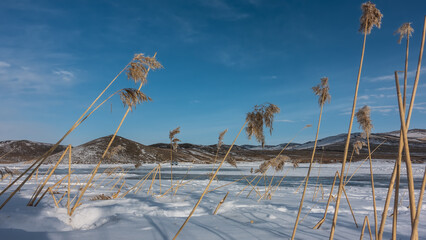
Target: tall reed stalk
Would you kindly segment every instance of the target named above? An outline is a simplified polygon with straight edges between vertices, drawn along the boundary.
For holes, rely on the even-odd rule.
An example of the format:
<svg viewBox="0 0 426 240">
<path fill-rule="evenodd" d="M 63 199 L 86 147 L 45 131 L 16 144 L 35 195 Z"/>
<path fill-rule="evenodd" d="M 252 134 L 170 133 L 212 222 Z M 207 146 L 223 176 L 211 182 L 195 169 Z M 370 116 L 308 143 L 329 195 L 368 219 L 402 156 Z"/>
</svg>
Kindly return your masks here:
<svg viewBox="0 0 426 240">
<path fill-rule="evenodd" d="M 424 19 L 424 24 L 420 49 L 417 68 L 412 92 L 411 99 L 407 115 L 406 124 L 407 124 L 406 128 L 408 129 L 410 123 L 412 111 L 414 106 L 414 102 L 417 89 L 421 69 L 421 65 L 424 47 L 426 30 L 426 15 Z M 395 164 L 394 170 L 392 174 L 388 189 L 387 196 L 385 202 L 384 209 L 382 215 L 379 233 L 379 239 L 382 239 L 385 224 L 387 216 L 387 212 L 389 207 L 390 202 L 396 176 L 397 170 L 397 161 Z M 398 157 L 401 153 L 402 155 L 403 147 L 401 143 L 399 147 L 399 152 Z M 402 131 L 401 134 L 402 137 Z"/>
<path fill-rule="evenodd" d="M 364 106 L 356 113 L 356 117 L 358 122 L 360 126 L 363 130 L 363 135 L 366 137 L 367 141 L 367 145 L 369 156 L 368 154 L 370 166 L 370 176 L 372 192 L 373 204 L 374 215 L 375 233 L 375 239 L 379 238 L 378 237 L 378 230 L 377 225 L 378 223 L 377 216 L 376 199 L 375 194 L 374 179 L 372 162 L 370 144 L 369 137 L 373 126 L 371 122 L 370 113 L 370 109 L 368 106 Z"/>
<path fill-rule="evenodd" d="M 406 112 L 406 106 L 407 76 L 408 66 L 409 44 L 409 40 L 412 34 L 413 30 L 410 23 L 405 23 L 395 32 L 400 34 L 399 38 L 398 43 L 401 43 L 402 38 L 406 35 L 406 50 L 405 61 L 404 78 L 403 101 L 403 111 Z M 396 183 L 395 187 L 394 204 L 393 222 L 392 229 L 392 235 L 393 239 L 396 239 L 397 229 L 398 204 L 399 198 L 400 171 L 401 162 L 402 156 L 398 154 L 397 164 Z M 399 144 L 403 144 L 401 137 Z M 402 134 L 402 127 L 400 131 L 400 137 Z"/>
<path fill-rule="evenodd" d="M 319 96 L 318 102 L 320 106 L 320 112 L 319 117 L 316 134 L 314 145 L 310 162 L 307 175 L 306 174 L 306 179 L 304 187 L 304 189 L 300 203 L 298 213 L 295 222 L 291 239 L 293 240 L 295 237 L 297 228 L 299 221 L 300 216 L 303 206 L 303 204 L 306 192 L 310 174 L 312 167 L 312 165 L 315 155 L 321 120 L 324 105 L 326 102 L 330 102 L 331 97 L 329 93 L 328 77 L 323 77 L 320 84 L 312 88 L 315 94 L 315 95 Z"/>
<path fill-rule="evenodd" d="M 175 138 L 175 135 L 179 133 L 180 133 L 180 127 L 177 127 L 177 128 L 169 132 L 170 146 L 170 157 L 171 175 L 171 186 L 173 186 L 173 152 L 176 151 L 177 151 L 178 143 L 180 140 L 177 138 Z"/>
<path fill-rule="evenodd" d="M 364 33 L 364 38 L 361 56 L 356 85 L 353 103 L 351 115 L 347 137 L 344 152 L 341 171 L 340 175 L 340 179 L 338 191 L 332 225 L 329 238 L 333 240 L 337 222 L 337 218 L 341 199 L 342 189 L 344 182 L 343 180 L 344 176 L 345 166 L 347 158 L 350 141 L 353 122 L 355 112 L 358 93 L 359 85 L 361 74 L 364 56 L 366 40 L 366 36 L 371 33 L 373 26 L 380 28 L 382 15 L 380 11 L 371 2 L 367 2 L 362 4 L 361 8 L 363 12 L 360 21 L 361 22 L 360 31 Z"/>
</svg>

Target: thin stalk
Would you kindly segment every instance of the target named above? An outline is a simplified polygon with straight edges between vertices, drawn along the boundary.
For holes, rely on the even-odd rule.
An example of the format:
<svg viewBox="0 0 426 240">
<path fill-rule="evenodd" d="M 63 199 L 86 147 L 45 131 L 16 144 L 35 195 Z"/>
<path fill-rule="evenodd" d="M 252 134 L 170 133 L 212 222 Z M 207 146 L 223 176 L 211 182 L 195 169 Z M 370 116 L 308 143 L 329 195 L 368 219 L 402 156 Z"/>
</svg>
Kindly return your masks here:
<svg viewBox="0 0 426 240">
<path fill-rule="evenodd" d="M 71 186 L 70 188 L 71 182 L 71 165 L 72 161 L 71 157 L 72 153 L 71 154 L 71 149 L 70 147 L 69 154 L 69 158 L 68 175 L 68 182 L 67 199 L 67 214 L 70 215 L 70 198 Z M 71 146 L 70 144 L 69 146 Z"/>
<path fill-rule="evenodd" d="M 314 146 L 310 162 L 308 172 L 306 178 L 304 189 L 300 203 L 299 209 L 298 212 L 294 226 L 292 235 L 291 239 L 293 240 L 295 237 L 297 228 L 299 221 L 300 216 L 303 206 L 303 204 L 305 196 L 308 183 L 310 174 L 312 167 L 312 165 L 314 158 L 316 150 L 317 143 L 319 132 L 321 121 L 322 114 L 323 110 L 323 104 L 321 104 L 320 113 L 319 117 L 317 130 L 315 140 Z"/>
<path fill-rule="evenodd" d="M 426 29 L 426 17 L 425 15 L 424 21 L 424 25 L 421 44 L 420 49 L 418 62 L 415 79 L 411 96 L 411 99 L 409 107 L 407 119 L 406 121 L 408 130 L 411 118 L 411 114 L 414 106 L 414 102 L 419 80 L 422 59 L 424 48 Z M 386 220 L 387 211 L 389 206 L 394 184 L 396 172 L 396 167 L 397 163 L 395 163 L 395 166 L 391 179 L 388 189 L 387 197 L 386 199 L 381 222 L 379 234 L 379 239 L 383 238 L 382 237 Z M 403 148 L 400 144 L 399 152 L 403 152 Z"/>
<path fill-rule="evenodd" d="M 375 194 L 374 179 L 372 162 L 371 155 L 370 147 L 369 136 L 367 136 L 367 145 L 369 153 L 370 172 L 371 183 L 373 202 L 374 215 L 375 233 L 375 239 L 378 239 L 378 230 L 377 225 L 378 223 L 377 216 L 376 199 Z"/>
<path fill-rule="evenodd" d="M 224 198 L 220 201 L 215 210 L 213 214 L 213 215 L 217 215 L 216 214 L 218 211 L 221 205 L 223 204 L 227 197 L 229 193 L 230 192 L 227 192 Z"/>
<path fill-rule="evenodd" d="M 365 216 L 363 225 L 360 237 L 360 240 L 362 240 L 364 235 L 365 227 L 366 226 L 368 226 L 368 228 L 370 236 L 370 240 L 372 240 L 373 239 L 372 234 L 371 227 L 370 229 L 370 224 L 368 218 L 368 216 Z"/>
<path fill-rule="evenodd" d="M 415 240 L 418 239 L 418 227 L 420 216 L 421 208 L 422 210 L 423 197 L 426 185 L 426 167 L 425 170 L 421 188 L 418 202 L 417 207 L 416 215 L 413 228 L 412 227 L 411 240 Z"/>
<path fill-rule="evenodd" d="M 352 109 L 348 132 L 346 141 L 344 153 L 344 157 L 342 162 L 342 166 L 340 175 L 340 179 L 337 197 L 335 208 L 332 225 L 330 233 L 330 240 L 334 239 L 334 234 L 337 222 L 338 213 L 339 209 L 342 191 L 343 185 L 344 184 L 343 180 L 345 168 L 348 152 L 350 142 L 351 134 L 355 112 L 358 92 L 360 79 L 361 75 L 364 56 L 365 50 L 365 46 L 366 42 L 368 19 L 365 24 L 364 34 L 364 38 L 361 57 L 358 73 L 355 91 Z"/>
<path fill-rule="evenodd" d="M 412 227 L 413 227 L 416 209 L 415 202 L 414 189 L 414 185 L 412 169 L 411 160 L 408 142 L 407 135 L 407 127 L 405 119 L 405 114 L 403 109 L 400 89 L 398 77 L 396 75 L 395 83 L 397 84 L 396 89 L 397 87 L 397 93 L 400 119 L 402 127 L 403 128 L 402 135 L 404 143 L 405 157 L 406 161 L 407 177 L 408 183 L 410 210 L 411 219 Z"/>
</svg>

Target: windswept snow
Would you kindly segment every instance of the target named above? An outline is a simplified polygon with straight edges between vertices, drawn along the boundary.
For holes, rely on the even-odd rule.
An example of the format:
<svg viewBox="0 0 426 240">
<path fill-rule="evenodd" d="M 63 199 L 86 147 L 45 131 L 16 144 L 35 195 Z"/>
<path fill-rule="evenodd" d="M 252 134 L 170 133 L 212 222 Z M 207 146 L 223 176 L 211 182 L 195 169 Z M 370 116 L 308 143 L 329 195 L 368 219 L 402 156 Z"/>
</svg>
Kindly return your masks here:
<svg viewBox="0 0 426 240">
<path fill-rule="evenodd" d="M 102 193 L 109 196 L 118 190 L 118 186 L 111 190 L 113 183 L 104 184 L 95 190 L 90 189 L 85 197 L 82 205 L 77 210 L 72 217 L 68 217 L 63 199 L 60 208 L 56 208 L 50 195 L 46 195 L 38 207 L 27 207 L 26 205 L 37 183 L 33 178 L 0 212 L 0 236 L 5 239 L 172 239 L 192 209 L 208 182 L 205 174 L 211 172 L 212 165 L 181 164 L 173 167 L 174 182 L 179 181 L 184 177 L 187 184 L 179 189 L 176 195 L 170 194 L 159 198 L 159 181 L 155 180 L 154 187 L 155 196 L 147 194 L 148 183 L 136 194 L 132 192 L 123 198 L 108 200 L 90 201 L 89 198 Z M 286 239 L 290 238 L 298 208 L 302 190 L 296 192 L 307 172 L 308 164 L 302 164 L 296 169 L 287 164 L 282 172 L 276 173 L 269 169 L 266 179 L 274 179 L 274 184 L 287 174 L 282 183 L 271 199 L 258 201 L 255 190 L 247 197 L 251 187 L 246 188 L 239 196 L 238 194 L 247 184 L 244 180 L 222 187 L 207 194 L 177 239 Z M 334 202 L 330 205 L 325 223 L 319 230 L 311 229 L 323 216 L 327 199 L 335 171 L 340 170 L 341 164 L 320 165 L 315 163 L 309 182 L 308 190 L 297 233 L 295 239 L 328 239 L 334 210 Z M 374 222 L 369 174 L 369 166 L 366 161 L 360 168 L 346 188 L 359 228 L 355 225 L 346 201 L 342 198 L 335 239 L 359 239 L 363 218 L 368 215 L 374 235 Z M 380 219 L 387 190 L 387 185 L 395 162 L 379 160 L 374 162 L 374 169 L 376 185 L 376 198 Z M 219 181 L 213 180 L 210 190 L 239 179 L 244 175 L 251 179 L 250 169 L 258 167 L 259 163 L 240 163 L 237 169 L 225 163 L 218 176 Z M 398 239 L 410 239 L 410 214 L 404 173 L 401 180 L 400 203 L 398 219 Z M 158 164 L 148 164 L 136 169 L 131 165 L 119 165 L 124 169 L 131 169 L 125 176 L 126 183 L 121 192 L 125 192 Z M 417 198 L 426 164 L 413 164 Z M 81 179 L 86 178 L 95 165 L 79 165 L 74 167 L 73 179 L 76 175 Z M 162 168 L 162 193 L 170 187 L 170 164 L 164 164 Z M 54 178 L 49 181 L 49 186 L 67 174 L 67 166 L 60 166 Z M 426 218 L 424 212 L 420 218 L 419 235 L 426 236 Z M 392 217 L 387 217 L 384 239 L 390 239 Z M 313 200 L 316 181 L 324 187 L 324 199 L 320 191 L 317 199 Z M 217 205 L 228 191 L 228 197 L 216 215 L 212 215 Z M 261 194 L 266 190 L 262 180 L 256 190 Z M 362 162 L 351 163 L 350 175 Z M 0 186 L 3 190 L 9 180 L 0 181 Z M 23 169 L 27 165 L 16 165 L 12 168 Z M 100 172 L 107 168 L 115 165 L 103 165 Z M 4 201 L 7 196 L 3 195 L 0 200 Z M 189 176 L 185 175 L 190 166 Z M 44 171 L 49 167 L 43 166 Z M 405 173 L 405 168 L 400 171 Z M 338 187 L 334 191 L 335 196 Z"/>
</svg>

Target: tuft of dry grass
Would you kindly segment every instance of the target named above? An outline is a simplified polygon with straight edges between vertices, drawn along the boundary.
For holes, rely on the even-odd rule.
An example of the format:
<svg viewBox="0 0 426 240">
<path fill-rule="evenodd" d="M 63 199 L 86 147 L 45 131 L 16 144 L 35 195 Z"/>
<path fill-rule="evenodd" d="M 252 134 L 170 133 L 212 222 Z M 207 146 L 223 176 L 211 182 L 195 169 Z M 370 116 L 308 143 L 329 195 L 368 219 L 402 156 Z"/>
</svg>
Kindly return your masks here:
<svg viewBox="0 0 426 240">
<path fill-rule="evenodd" d="M 254 135 L 257 141 L 261 143 L 263 148 L 265 144 L 265 138 L 263 128 L 264 124 L 270 130 L 270 134 L 272 134 L 273 126 L 274 115 L 280 112 L 280 108 L 273 104 L 263 104 L 261 105 L 256 105 L 253 111 L 248 113 L 246 117 L 247 125 L 245 129 L 249 139 Z"/>
<path fill-rule="evenodd" d="M 331 95 L 329 93 L 328 77 L 325 77 L 321 78 L 321 83 L 316 86 L 312 87 L 313 91 L 315 95 L 319 96 L 318 101 L 319 105 L 321 106 L 325 104 L 326 102 L 330 103 L 331 99 Z"/>
<path fill-rule="evenodd" d="M 220 133 L 218 139 L 217 150 L 218 152 L 223 143 L 223 139 L 225 134 L 227 133 L 228 129 L 226 129 Z"/>
<path fill-rule="evenodd" d="M 375 26 L 378 28 L 382 27 L 381 26 L 381 20 L 383 16 L 380 11 L 375 7 L 377 6 L 369 1 L 367 2 L 362 4 L 361 7 L 363 13 L 360 20 L 360 25 L 359 32 L 361 32 L 365 34 L 370 34 L 373 27 Z"/>
<path fill-rule="evenodd" d="M 169 136 L 171 147 L 170 154 L 171 178 L 171 187 L 173 187 L 173 152 L 175 152 L 177 151 L 178 143 L 180 140 L 174 136 L 180 133 L 180 127 L 177 127 L 169 132 Z"/>
<path fill-rule="evenodd" d="M 353 145 L 353 148 L 356 154 L 358 155 L 360 154 L 360 150 L 364 147 L 362 146 L 366 146 L 366 143 L 362 141 L 357 140 Z"/>
<path fill-rule="evenodd" d="M 95 196 L 89 199 L 92 201 L 103 200 L 108 200 L 113 199 L 109 196 L 107 196 L 103 194 L 100 194 Z"/>
<path fill-rule="evenodd" d="M 230 156 L 230 157 L 226 159 L 227 163 L 228 163 L 232 166 L 236 168 L 237 168 L 237 163 L 234 157 Z"/>
<path fill-rule="evenodd" d="M 404 36 L 408 37 L 407 38 L 411 37 L 411 36 L 414 31 L 415 30 L 411 27 L 411 23 L 408 22 L 403 24 L 394 32 L 394 35 L 400 34 L 399 35 L 398 43 L 401 44 L 401 42 Z"/>
<path fill-rule="evenodd" d="M 364 137 L 366 137 L 368 138 L 370 134 L 373 127 L 372 123 L 371 122 L 370 112 L 371 112 L 370 108 L 366 105 L 365 106 L 358 110 L 357 114 L 356 112 L 356 117 L 358 122 L 360 126 L 363 130 Z"/>
<path fill-rule="evenodd" d="M 133 59 L 126 70 L 127 70 L 127 77 L 135 82 L 135 83 L 139 82 L 144 85 L 147 81 L 146 77 L 149 71 L 149 70 L 153 70 L 163 68 L 163 66 L 156 60 L 155 55 L 152 57 L 147 57 L 143 55 L 145 54 L 140 53 L 139 54 L 135 54 Z"/>
<path fill-rule="evenodd" d="M 140 90 L 131 88 L 125 88 L 120 90 L 118 94 L 119 94 L 120 98 L 123 103 L 124 106 L 129 108 L 132 111 L 136 106 L 137 105 L 144 102 L 152 101 L 152 99 L 144 94 Z"/>
</svg>

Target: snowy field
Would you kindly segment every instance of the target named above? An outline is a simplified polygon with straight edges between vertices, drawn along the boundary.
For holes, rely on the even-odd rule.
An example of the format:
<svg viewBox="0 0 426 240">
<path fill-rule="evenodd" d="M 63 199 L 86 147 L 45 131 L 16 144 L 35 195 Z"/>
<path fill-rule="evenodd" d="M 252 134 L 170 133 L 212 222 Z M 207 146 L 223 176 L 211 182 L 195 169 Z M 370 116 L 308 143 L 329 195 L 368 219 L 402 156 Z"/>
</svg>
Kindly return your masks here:
<svg viewBox="0 0 426 240">
<path fill-rule="evenodd" d="M 34 177 L 23 188 L 0 212 L 0 235 L 2 239 L 172 239 L 194 206 L 208 182 L 207 173 L 211 172 L 212 166 L 204 165 L 181 164 L 173 167 L 173 181 L 185 183 L 176 193 L 171 192 L 160 197 L 160 182 L 157 175 L 151 193 L 146 194 L 152 181 L 150 177 L 138 192 L 131 191 L 122 198 L 92 201 L 89 199 L 100 194 L 111 196 L 122 186 L 119 196 L 127 191 L 156 166 L 156 164 L 146 164 L 137 169 L 132 165 L 119 165 L 124 169 L 130 170 L 125 174 L 119 173 L 110 175 L 102 174 L 106 168 L 116 167 L 116 165 L 106 165 L 101 167 L 93 185 L 84 196 L 82 204 L 70 218 L 67 213 L 65 196 L 56 208 L 51 194 L 47 194 L 36 208 L 26 206 L 38 182 Z M 267 171 L 266 184 L 261 180 L 254 191 L 247 197 L 252 187 L 247 187 L 241 194 L 237 195 L 255 175 L 250 173 L 251 168 L 256 169 L 260 163 L 240 163 L 237 168 L 225 164 L 219 172 L 218 179 L 213 181 L 210 190 L 224 186 L 207 194 L 177 239 L 290 239 L 303 189 L 303 186 L 296 192 L 307 173 L 308 164 L 300 164 L 297 169 L 287 164 L 281 172 Z M 315 164 L 310 179 L 296 239 L 328 239 L 334 210 L 335 202 L 330 203 L 327 217 L 320 229 L 312 229 L 323 216 L 326 204 L 335 172 L 341 168 L 341 164 L 331 164 L 323 165 Z M 347 185 L 346 190 L 359 227 L 356 226 L 343 194 L 335 235 L 335 239 L 359 239 L 364 218 L 368 216 L 374 236 L 374 221 L 368 162 L 365 162 Z M 374 163 L 377 208 L 380 221 L 389 181 L 394 162 L 377 159 Z M 402 173 L 400 197 L 401 201 L 398 218 L 398 239 L 409 239 L 411 231 L 405 173 L 404 167 Z M 82 181 L 87 178 L 94 166 L 90 165 L 72 166 L 73 196 L 77 193 L 78 185 L 77 178 Z M 413 164 L 417 200 L 426 164 Z M 161 170 L 161 190 L 163 194 L 170 186 L 170 165 L 163 164 Z M 273 178 L 272 186 L 278 184 L 284 175 L 286 176 L 270 199 L 259 199 Z M 46 186 L 51 186 L 66 175 L 68 170 L 66 165 L 61 165 Z M 419 228 L 420 239 L 426 239 L 426 216 L 424 203 Z M 390 239 L 392 219 L 389 212 L 385 228 L 384 239 Z M 57 190 L 56 198 L 57 202 L 66 190 L 67 184 L 66 179 Z M 228 196 L 216 215 L 212 215 L 218 204 L 228 191 Z M 15 169 L 23 170 L 27 165 L 0 165 Z M 320 183 L 324 190 L 324 198 L 320 190 L 314 201 L 314 193 Z M 9 182 L 9 178 L 0 182 L 0 189 L 4 189 Z M 352 173 L 361 163 L 352 163 L 349 173 Z M 49 166 L 43 166 L 39 173 L 38 183 L 43 173 Z M 0 197 L 2 203 L 9 192 Z M 363 238 L 368 239 L 368 229 Z M 333 194 L 337 194 L 337 184 Z"/>
</svg>

